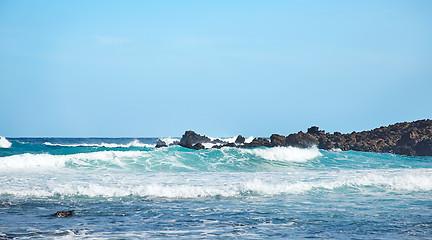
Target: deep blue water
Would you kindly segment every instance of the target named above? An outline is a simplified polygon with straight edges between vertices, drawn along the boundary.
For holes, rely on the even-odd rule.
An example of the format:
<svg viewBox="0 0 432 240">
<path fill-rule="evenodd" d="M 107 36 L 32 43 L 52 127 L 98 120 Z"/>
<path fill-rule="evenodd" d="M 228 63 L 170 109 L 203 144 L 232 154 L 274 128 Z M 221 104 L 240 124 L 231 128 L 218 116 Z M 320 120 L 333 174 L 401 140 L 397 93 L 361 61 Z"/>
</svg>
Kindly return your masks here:
<svg viewBox="0 0 432 240">
<path fill-rule="evenodd" d="M 64 238 L 92 239 L 107 238 L 134 239 L 138 238 L 159 239 L 174 238 L 191 239 L 195 238 L 282 239 L 326 238 L 339 239 L 432 239 L 432 157 L 407 157 L 389 154 L 366 153 L 350 151 L 324 151 L 316 149 L 276 148 L 243 149 L 227 148 L 196 151 L 176 146 L 157 149 L 153 147 L 158 139 L 144 138 L 90 138 L 78 139 L 56 138 L 10 138 L 11 148 L 0 148 L 0 238 L 35 239 L 51 239 Z M 74 209 L 75 216 L 67 218 L 52 217 L 53 212 Z"/>
</svg>

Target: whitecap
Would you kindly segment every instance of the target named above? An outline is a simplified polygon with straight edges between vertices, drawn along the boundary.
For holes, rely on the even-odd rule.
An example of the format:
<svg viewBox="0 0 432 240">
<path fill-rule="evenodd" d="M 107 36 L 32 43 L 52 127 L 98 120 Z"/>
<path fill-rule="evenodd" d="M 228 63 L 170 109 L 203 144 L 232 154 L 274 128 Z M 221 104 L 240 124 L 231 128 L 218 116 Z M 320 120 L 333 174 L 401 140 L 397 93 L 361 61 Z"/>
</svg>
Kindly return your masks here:
<svg viewBox="0 0 432 240">
<path fill-rule="evenodd" d="M 275 174 L 259 176 L 252 178 L 235 174 L 212 173 L 187 175 L 153 174 L 139 174 L 127 175 L 110 173 L 106 174 L 88 175 L 84 177 L 79 173 L 70 172 L 64 173 L 51 172 L 50 174 L 32 175 L 0 176 L 0 194 L 10 194 L 15 196 L 28 197 L 78 196 L 99 197 L 118 197 L 133 196 L 155 198 L 180 199 L 185 198 L 190 199 L 216 197 L 242 197 L 250 195 L 271 196 L 290 194 L 301 194 L 318 191 L 358 191 L 365 194 L 389 192 L 395 192 L 432 191 L 432 176 L 430 170 L 416 170 L 406 169 L 394 171 L 385 170 L 373 171 L 362 171 L 354 170 L 310 173 L 298 172 L 292 175 L 282 174 Z"/>
<path fill-rule="evenodd" d="M 245 143 L 251 143 L 253 141 L 254 137 L 252 135 L 250 138 L 249 136 L 246 140 L 245 138 Z"/>
<path fill-rule="evenodd" d="M 5 137 L 0 137 L 0 148 L 10 148 L 12 145 L 12 143 L 8 141 Z"/>
<path fill-rule="evenodd" d="M 106 162 L 120 167 L 124 166 L 123 160 L 132 159 L 146 155 L 146 152 L 136 151 L 100 151 L 102 152 L 81 153 L 66 155 L 38 154 L 34 154 L 28 153 L 3 157 L 0 158 L 0 171 L 32 170 L 43 170 L 64 168 L 67 163 L 82 167 L 97 166 Z"/>
<path fill-rule="evenodd" d="M 57 143 L 45 142 L 44 145 L 51 146 L 71 147 L 95 147 L 114 148 L 122 148 L 139 147 L 143 147 L 152 148 L 156 145 L 152 144 L 145 144 L 140 142 L 140 141 L 136 139 L 126 144 L 108 143 L 103 143 L 105 142 L 99 143 L 90 143 L 70 144 L 61 144 Z"/>
<path fill-rule="evenodd" d="M 169 146 L 174 144 L 179 143 L 180 140 L 178 139 L 173 138 L 169 137 L 167 138 L 162 138 L 161 141 L 162 141 L 167 145 Z"/>
<path fill-rule="evenodd" d="M 304 149 L 288 146 L 290 147 L 279 147 L 267 148 L 245 149 L 240 149 L 241 152 L 246 153 L 252 154 L 263 158 L 267 160 L 285 161 L 294 162 L 304 162 L 313 159 L 322 155 L 316 146 L 309 148 Z"/>
</svg>

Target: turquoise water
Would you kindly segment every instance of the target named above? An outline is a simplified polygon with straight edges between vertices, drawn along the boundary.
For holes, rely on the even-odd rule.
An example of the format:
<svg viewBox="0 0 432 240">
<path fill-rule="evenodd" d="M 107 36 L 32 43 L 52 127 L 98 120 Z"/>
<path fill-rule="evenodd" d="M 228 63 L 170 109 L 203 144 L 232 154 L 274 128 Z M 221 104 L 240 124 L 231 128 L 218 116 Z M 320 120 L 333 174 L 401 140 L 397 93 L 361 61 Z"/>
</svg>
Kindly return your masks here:
<svg viewBox="0 0 432 240">
<path fill-rule="evenodd" d="M 80 239 L 119 238 L 134 239 L 139 238 L 160 239 L 173 238 L 192 239 L 196 238 L 281 239 L 325 238 L 342 239 L 432 239 L 432 157 L 407 157 L 389 154 L 364 153 L 360 152 L 323 151 L 316 148 L 304 149 L 290 148 L 269 148 L 247 149 L 227 148 L 196 151 L 176 146 L 157 149 L 153 147 L 157 139 L 144 138 L 136 139 L 123 138 L 117 139 L 94 138 L 90 139 L 32 138 L 8 139 L 13 145 L 9 148 L 0 148 L 0 238 L 39 239 L 75 238 Z M 74 210 L 75 216 L 68 218 L 58 218 L 51 216 L 55 211 Z"/>
</svg>

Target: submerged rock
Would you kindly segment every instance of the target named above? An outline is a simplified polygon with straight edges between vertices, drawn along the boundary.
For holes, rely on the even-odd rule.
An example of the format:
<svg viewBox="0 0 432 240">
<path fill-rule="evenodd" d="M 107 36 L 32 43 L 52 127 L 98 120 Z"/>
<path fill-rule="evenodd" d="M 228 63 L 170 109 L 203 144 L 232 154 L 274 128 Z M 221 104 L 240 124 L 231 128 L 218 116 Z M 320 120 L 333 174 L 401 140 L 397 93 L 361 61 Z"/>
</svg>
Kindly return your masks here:
<svg viewBox="0 0 432 240">
<path fill-rule="evenodd" d="M 53 215 L 53 216 L 61 218 L 70 217 L 72 217 L 74 215 L 74 211 L 59 211 L 54 214 Z"/>
</svg>

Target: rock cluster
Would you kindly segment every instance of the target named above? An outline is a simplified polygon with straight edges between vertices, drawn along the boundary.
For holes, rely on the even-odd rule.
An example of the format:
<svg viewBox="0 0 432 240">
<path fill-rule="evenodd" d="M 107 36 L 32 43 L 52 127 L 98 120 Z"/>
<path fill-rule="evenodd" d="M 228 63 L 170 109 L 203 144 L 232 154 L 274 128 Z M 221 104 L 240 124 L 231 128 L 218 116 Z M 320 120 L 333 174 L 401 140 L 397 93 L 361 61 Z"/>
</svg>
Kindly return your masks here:
<svg viewBox="0 0 432 240">
<path fill-rule="evenodd" d="M 310 127 L 305 134 L 303 131 L 286 136 L 275 134 L 271 135 L 270 139 L 264 138 L 256 138 L 247 144 L 244 138 L 240 134 L 234 142 L 229 142 L 219 139 L 212 139 L 206 136 L 200 135 L 192 131 L 186 131 L 178 145 L 191 149 L 220 148 L 225 146 L 246 148 L 261 147 L 290 146 L 302 148 L 310 147 L 315 145 L 319 148 L 324 150 L 339 149 L 344 151 L 351 150 L 368 152 L 391 153 L 410 156 L 432 156 L 432 120 L 427 119 L 410 122 L 404 122 L 374 129 L 369 131 L 355 132 L 344 134 L 337 132 L 331 134 L 321 130 L 315 126 Z M 164 145 L 158 142 L 158 145 Z"/>
</svg>

